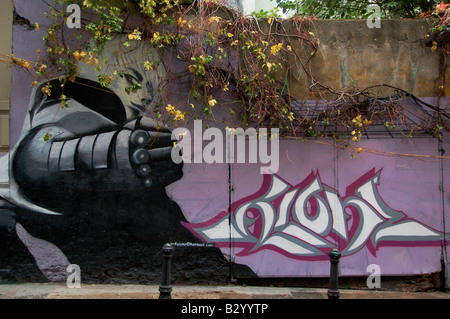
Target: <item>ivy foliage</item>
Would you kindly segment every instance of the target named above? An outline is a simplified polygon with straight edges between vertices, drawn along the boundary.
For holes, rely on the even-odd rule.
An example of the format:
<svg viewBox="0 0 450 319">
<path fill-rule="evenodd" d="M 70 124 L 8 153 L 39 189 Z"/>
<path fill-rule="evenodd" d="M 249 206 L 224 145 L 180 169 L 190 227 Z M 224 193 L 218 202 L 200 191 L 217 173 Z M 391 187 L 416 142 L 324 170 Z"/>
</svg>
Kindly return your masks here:
<svg viewBox="0 0 450 319">
<path fill-rule="evenodd" d="M 276 2 L 278 7 L 282 9 L 284 13 L 289 11 L 293 11 L 298 15 L 307 17 L 311 16 L 323 19 L 365 19 L 369 14 L 367 8 L 370 5 L 378 5 L 380 8 L 381 18 L 413 18 L 418 16 L 423 13 L 431 12 L 439 2 L 436 0 L 398 0 L 394 1 L 388 0 L 350 0 L 346 1 L 338 0 L 326 0 L 322 1 L 316 0 L 271 0 Z"/>
</svg>

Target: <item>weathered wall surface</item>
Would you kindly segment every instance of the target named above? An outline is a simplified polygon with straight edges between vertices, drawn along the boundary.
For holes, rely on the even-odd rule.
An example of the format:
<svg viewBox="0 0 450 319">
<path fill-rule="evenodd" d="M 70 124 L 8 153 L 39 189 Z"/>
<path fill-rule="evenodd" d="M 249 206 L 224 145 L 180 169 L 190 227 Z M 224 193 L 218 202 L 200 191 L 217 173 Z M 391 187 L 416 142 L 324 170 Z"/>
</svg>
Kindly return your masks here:
<svg viewBox="0 0 450 319">
<path fill-rule="evenodd" d="M 438 96 L 441 84 L 441 66 L 440 55 L 421 45 L 421 41 L 430 27 L 430 22 L 423 20 L 381 20 L 380 28 L 368 28 L 365 20 L 357 21 L 352 20 L 322 21 L 312 22 L 311 30 L 320 41 L 320 46 L 316 55 L 310 62 L 308 68 L 311 74 L 318 82 L 325 83 L 334 90 L 338 91 L 342 88 L 351 87 L 362 89 L 377 84 L 385 84 L 396 87 L 420 97 Z M 304 99 L 311 84 L 301 68 L 297 68 L 292 71 L 292 78 L 291 90 L 299 99 Z M 386 96 L 386 91 L 380 91 L 378 96 Z M 297 47 L 297 51 L 305 48 Z M 449 95 L 448 87 L 445 95 Z"/>
<path fill-rule="evenodd" d="M 328 252 L 335 247 L 342 251 L 341 274 L 345 276 L 367 276 L 367 265 L 379 264 L 382 275 L 413 275 L 440 272 L 442 259 L 447 264 L 450 191 L 448 183 L 449 160 L 438 156 L 450 153 L 447 134 L 441 141 L 433 137 L 363 139 L 359 145 L 366 150 L 351 160 L 350 151 L 327 140 L 281 140 L 274 163 L 278 169 L 271 174 L 261 174 L 262 160 L 256 163 L 220 162 L 209 164 L 203 161 L 175 165 L 168 157 L 172 144 L 169 129 L 150 150 L 133 137 L 136 132 L 154 134 L 156 124 L 143 112 L 133 112 L 133 95 L 120 94 L 123 84 L 115 83 L 105 95 L 84 73 L 68 93 L 69 109 L 60 109 L 59 99 L 44 99 L 37 88 L 31 90 L 30 79 L 15 69 L 13 73 L 10 143 L 13 148 L 10 153 L 0 159 L 1 213 L 10 224 L 12 215 L 16 231 L 8 239 L 6 262 L 12 271 L 12 278 L 20 281 L 65 280 L 68 264 L 79 264 L 84 282 L 158 282 L 162 261 L 161 248 L 164 243 L 176 243 L 173 277 L 176 282 L 199 283 L 220 283 L 232 278 L 265 277 L 323 277 L 329 274 Z M 339 89 L 350 84 L 344 68 L 361 88 L 373 82 L 390 84 L 424 97 L 432 104 L 436 102 L 440 58 L 419 46 L 418 39 L 426 32 L 426 21 L 382 21 L 382 29 L 365 29 L 365 22 L 316 22 L 316 26 L 322 48 L 309 66 L 317 79 Z M 13 53 L 28 60 L 41 45 L 42 32 L 17 23 L 14 27 Z M 34 13 L 46 11 L 44 2 L 15 0 L 18 15 L 44 26 L 49 22 Z M 194 123 L 186 126 L 198 140 L 200 157 L 210 154 L 213 145 L 229 150 L 225 133 L 212 145 L 204 127 L 195 133 Z M 157 87 L 152 73 L 135 66 L 144 86 Z M 291 91 L 305 98 L 303 74 L 293 74 L 299 81 L 291 84 Z M 414 109 L 417 105 L 406 99 L 405 107 Z M 151 158 L 134 156 L 149 151 Z M 441 106 L 448 105 L 448 98 L 441 98 Z M 251 149 L 236 148 L 236 152 Z M 257 142 L 258 151 L 264 146 Z"/>
</svg>

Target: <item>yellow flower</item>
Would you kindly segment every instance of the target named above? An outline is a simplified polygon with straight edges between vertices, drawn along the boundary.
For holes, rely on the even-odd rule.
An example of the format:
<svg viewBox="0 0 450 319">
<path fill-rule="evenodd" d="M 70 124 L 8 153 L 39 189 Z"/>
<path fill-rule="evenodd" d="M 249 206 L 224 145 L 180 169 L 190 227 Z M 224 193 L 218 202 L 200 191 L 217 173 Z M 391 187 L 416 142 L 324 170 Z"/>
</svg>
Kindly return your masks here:
<svg viewBox="0 0 450 319">
<path fill-rule="evenodd" d="M 179 121 L 184 121 L 185 117 L 185 116 L 181 111 L 177 110 L 175 114 L 174 120 Z"/>
<path fill-rule="evenodd" d="M 216 23 L 220 22 L 221 18 L 216 16 L 213 16 L 215 17 L 211 17 L 209 20 L 209 23 L 218 22 Z"/>
<path fill-rule="evenodd" d="M 357 153 L 358 154 L 360 154 L 362 152 L 362 148 L 358 148 Z"/>
<path fill-rule="evenodd" d="M 136 29 L 132 32 L 134 33 L 128 34 L 128 39 L 131 40 L 139 40 L 137 41 L 141 40 L 141 37 L 142 33 L 137 29 Z"/>
<path fill-rule="evenodd" d="M 37 81 L 33 81 L 35 82 L 32 82 L 31 87 L 37 87 Z"/>
<path fill-rule="evenodd" d="M 42 93 L 43 93 L 48 96 L 49 96 L 51 95 L 51 91 L 50 87 L 46 86 L 41 88 Z"/>
<path fill-rule="evenodd" d="M 291 113 L 288 115 L 288 118 L 291 122 L 294 121 L 295 117 L 293 112 L 289 112 Z"/>
<path fill-rule="evenodd" d="M 181 27 L 185 26 L 184 25 L 185 23 L 186 25 L 187 21 L 182 19 L 182 17 L 179 17 L 178 21 L 177 19 L 177 24 Z"/>
<path fill-rule="evenodd" d="M 194 74 L 196 72 L 197 68 L 197 66 L 195 65 L 189 65 L 188 70 L 189 68 L 189 72 Z"/>
<path fill-rule="evenodd" d="M 82 51 L 81 52 L 77 51 L 73 52 L 73 55 L 77 61 L 84 61 L 86 54 L 86 52 Z"/>
<path fill-rule="evenodd" d="M 31 69 L 32 68 L 31 63 L 27 60 L 21 59 L 14 57 L 13 56 L 13 61 L 16 65 L 21 66 L 27 69 Z"/>
<path fill-rule="evenodd" d="M 91 66 L 95 66 L 94 65 L 99 63 L 99 61 L 96 57 L 95 59 L 92 53 L 89 53 L 89 57 L 86 61 L 86 64 L 91 64 Z"/>
<path fill-rule="evenodd" d="M 170 104 L 168 104 L 168 106 L 166 108 L 167 112 L 171 115 L 175 113 L 176 109 L 175 107 Z"/>
<path fill-rule="evenodd" d="M 432 41 L 432 45 L 431 50 L 433 53 L 438 47 L 438 43 L 436 41 Z"/>
<path fill-rule="evenodd" d="M 48 67 L 44 64 L 42 64 L 39 69 L 39 72 L 43 72 L 41 71 L 45 69 Z"/>
<path fill-rule="evenodd" d="M 166 108 L 168 114 L 174 116 L 174 120 L 177 121 L 184 121 L 185 119 L 185 114 L 179 110 L 176 109 L 176 107 L 170 104 L 168 104 Z"/>
<path fill-rule="evenodd" d="M 211 97 L 210 98 L 210 99 L 208 103 L 210 106 L 210 107 L 214 107 L 217 103 L 217 101 Z"/>
<path fill-rule="evenodd" d="M 150 61 L 145 61 L 143 64 L 144 68 L 146 68 L 148 70 L 153 70 L 153 63 L 149 62 Z"/>
<path fill-rule="evenodd" d="M 280 44 L 274 45 L 271 47 L 271 52 L 274 56 L 275 55 L 282 49 L 283 44 L 282 43 L 278 43 Z"/>
<path fill-rule="evenodd" d="M 234 37 L 234 34 L 230 33 L 227 33 L 227 36 L 230 38 Z"/>
</svg>

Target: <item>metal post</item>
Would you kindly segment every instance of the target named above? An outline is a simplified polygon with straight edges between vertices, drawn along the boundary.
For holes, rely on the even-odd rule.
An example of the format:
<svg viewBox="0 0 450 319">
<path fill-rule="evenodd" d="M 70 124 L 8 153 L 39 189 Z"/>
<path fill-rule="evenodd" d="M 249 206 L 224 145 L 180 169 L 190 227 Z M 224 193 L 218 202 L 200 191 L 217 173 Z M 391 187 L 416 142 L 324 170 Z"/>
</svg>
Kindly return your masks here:
<svg viewBox="0 0 450 319">
<path fill-rule="evenodd" d="M 338 249 L 334 248 L 329 252 L 331 266 L 330 267 L 330 286 L 327 293 L 328 297 L 328 299 L 339 299 L 340 297 L 340 293 L 338 288 L 338 284 L 339 270 L 338 266 L 341 255 L 341 254 Z"/>
<path fill-rule="evenodd" d="M 163 269 L 162 282 L 159 288 L 160 294 L 159 299 L 172 299 L 171 297 L 172 287 L 170 284 L 171 261 L 173 251 L 173 247 L 169 244 L 165 244 L 162 249 L 164 259 L 163 262 Z"/>
</svg>

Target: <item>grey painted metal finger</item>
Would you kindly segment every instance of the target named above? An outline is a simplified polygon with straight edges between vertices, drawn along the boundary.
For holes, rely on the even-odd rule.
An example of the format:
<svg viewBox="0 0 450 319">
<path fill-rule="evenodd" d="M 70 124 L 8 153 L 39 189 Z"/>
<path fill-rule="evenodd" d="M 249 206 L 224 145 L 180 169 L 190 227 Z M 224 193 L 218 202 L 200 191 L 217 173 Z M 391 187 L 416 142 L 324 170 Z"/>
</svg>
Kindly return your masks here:
<svg viewBox="0 0 450 319">
<path fill-rule="evenodd" d="M 150 137 L 149 133 L 147 131 L 141 130 L 137 130 L 132 133 L 130 139 L 131 143 L 138 147 L 145 147 L 149 143 Z"/>
<path fill-rule="evenodd" d="M 146 188 L 150 188 L 153 184 L 153 182 L 152 178 L 148 177 L 144 179 L 144 185 Z"/>
<path fill-rule="evenodd" d="M 155 131 L 169 133 L 170 131 L 170 129 L 166 126 L 162 125 L 161 123 L 157 123 L 156 121 L 152 119 L 147 117 L 143 117 L 140 121 L 139 125 L 140 125 L 141 128 L 151 131 Z"/>
<path fill-rule="evenodd" d="M 149 154 L 152 161 L 155 160 L 160 160 L 169 159 L 171 158 L 171 154 L 173 147 L 165 147 L 163 148 L 153 149 L 149 151 Z"/>
<path fill-rule="evenodd" d="M 150 159 L 150 155 L 148 151 L 144 149 L 137 149 L 132 155 L 132 159 L 133 163 L 139 165 L 143 164 L 148 163 Z"/>
<path fill-rule="evenodd" d="M 151 173 L 151 169 L 149 165 L 140 165 L 137 169 L 137 173 L 139 177 L 146 177 L 150 175 Z"/>
<path fill-rule="evenodd" d="M 153 149 L 157 148 L 166 147 L 173 145 L 172 134 L 170 133 L 154 132 L 150 132 L 150 140 L 149 147 Z"/>
</svg>

